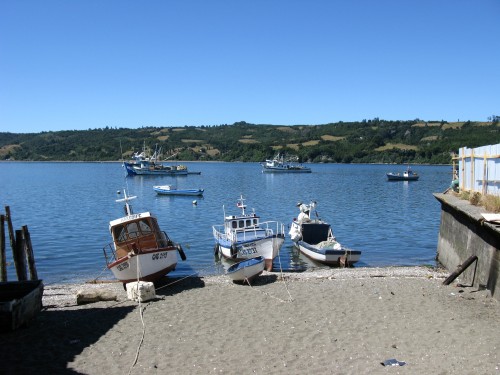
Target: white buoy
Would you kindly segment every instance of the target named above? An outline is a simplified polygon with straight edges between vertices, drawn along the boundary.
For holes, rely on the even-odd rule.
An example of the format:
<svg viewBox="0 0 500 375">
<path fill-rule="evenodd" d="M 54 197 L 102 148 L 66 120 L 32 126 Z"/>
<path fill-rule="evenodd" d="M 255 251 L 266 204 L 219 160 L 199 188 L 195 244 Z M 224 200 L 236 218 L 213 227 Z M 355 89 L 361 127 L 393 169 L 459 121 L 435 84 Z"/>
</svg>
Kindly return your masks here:
<svg viewBox="0 0 500 375">
<path fill-rule="evenodd" d="M 197 201 L 195 199 L 192 203 L 193 205 L 197 205 Z"/>
</svg>

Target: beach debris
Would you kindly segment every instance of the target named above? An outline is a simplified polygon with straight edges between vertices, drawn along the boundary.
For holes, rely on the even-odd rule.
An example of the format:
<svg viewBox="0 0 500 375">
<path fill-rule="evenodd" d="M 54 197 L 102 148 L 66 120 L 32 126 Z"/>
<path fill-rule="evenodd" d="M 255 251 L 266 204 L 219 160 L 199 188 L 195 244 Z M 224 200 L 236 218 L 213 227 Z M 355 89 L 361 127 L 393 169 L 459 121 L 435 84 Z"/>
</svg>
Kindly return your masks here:
<svg viewBox="0 0 500 375">
<path fill-rule="evenodd" d="M 139 282 L 131 282 L 126 284 L 127 298 L 134 301 L 143 302 L 151 300 L 156 298 L 155 288 L 153 283 L 151 282 L 137 281 Z"/>
<path fill-rule="evenodd" d="M 402 366 L 406 365 L 406 362 L 403 361 L 399 361 L 393 358 L 394 359 L 388 359 L 380 363 L 384 366 Z"/>
<path fill-rule="evenodd" d="M 117 301 L 117 295 L 115 292 L 108 290 L 103 290 L 81 290 L 77 291 L 76 297 L 76 301 L 77 305 L 80 305 L 102 301 Z"/>
</svg>

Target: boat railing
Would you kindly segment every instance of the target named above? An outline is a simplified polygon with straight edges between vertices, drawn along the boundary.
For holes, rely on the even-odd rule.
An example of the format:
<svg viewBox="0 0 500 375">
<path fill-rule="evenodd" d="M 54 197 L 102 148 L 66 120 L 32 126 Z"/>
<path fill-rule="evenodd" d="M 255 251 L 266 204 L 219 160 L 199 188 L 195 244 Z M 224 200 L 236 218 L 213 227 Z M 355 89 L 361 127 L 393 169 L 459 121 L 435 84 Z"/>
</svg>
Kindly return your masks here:
<svg viewBox="0 0 500 375">
<path fill-rule="evenodd" d="M 139 254 L 143 251 L 149 251 L 164 248 L 169 246 L 173 246 L 173 242 L 169 238 L 165 231 L 161 231 L 159 232 L 152 232 L 148 234 L 144 234 L 139 232 L 128 232 L 129 239 L 120 243 L 115 246 L 114 242 L 109 243 L 103 247 L 104 256 L 107 264 L 109 264 L 129 254 Z"/>
<path fill-rule="evenodd" d="M 257 225 L 251 227 L 247 227 L 239 229 L 232 230 L 226 234 L 224 225 L 213 225 L 213 235 L 217 240 L 222 239 L 229 241 L 232 243 L 239 241 L 243 241 L 252 240 L 261 236 L 261 233 L 264 232 L 265 236 L 280 235 L 284 236 L 285 230 L 284 224 L 277 221 L 268 221 L 264 222 L 261 222 Z"/>
</svg>

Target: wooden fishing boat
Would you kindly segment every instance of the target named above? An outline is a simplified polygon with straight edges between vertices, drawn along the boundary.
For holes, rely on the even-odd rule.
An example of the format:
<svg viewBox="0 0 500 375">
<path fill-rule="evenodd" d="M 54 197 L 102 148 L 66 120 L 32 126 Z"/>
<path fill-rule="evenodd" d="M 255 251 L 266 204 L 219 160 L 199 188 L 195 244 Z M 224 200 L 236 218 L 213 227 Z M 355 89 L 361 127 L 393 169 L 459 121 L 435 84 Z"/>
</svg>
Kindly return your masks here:
<svg viewBox="0 0 500 375">
<path fill-rule="evenodd" d="M 171 185 L 163 185 L 159 186 L 153 186 L 153 189 L 157 194 L 162 195 L 173 195 L 194 196 L 202 196 L 204 192 L 204 189 L 179 189 Z"/>
<path fill-rule="evenodd" d="M 358 250 L 353 250 L 343 246 L 337 241 L 333 234 L 331 225 L 321 219 L 315 210 L 316 202 L 311 202 L 309 205 L 299 204 L 300 213 L 297 219 L 293 220 L 289 233 L 290 237 L 298 249 L 306 256 L 320 263 L 332 266 L 350 266 L 359 261 L 362 252 Z M 312 212 L 315 211 L 315 219 L 312 219 Z"/>
<path fill-rule="evenodd" d="M 246 206 L 242 195 L 238 200 L 237 206 L 242 212 L 238 215 L 226 215 L 224 211 L 224 225 L 213 225 L 213 234 L 215 241 L 215 252 L 220 253 L 226 258 L 236 261 L 240 261 L 258 256 L 263 256 L 265 260 L 265 267 L 269 272 L 272 268 L 272 263 L 274 258 L 278 255 L 279 251 L 285 240 L 284 224 L 277 221 L 272 221 L 260 222 L 260 217 L 253 212 L 250 214 L 245 213 Z"/>
<path fill-rule="evenodd" d="M 174 243 L 165 232 L 160 229 L 156 217 L 149 212 L 134 214 L 129 201 L 137 197 L 127 197 L 126 191 L 124 191 L 125 198 L 116 200 L 119 202 L 125 202 L 125 210 L 126 216 L 110 221 L 109 228 L 113 241 L 104 247 L 104 254 L 107 264 L 107 268 L 111 270 L 116 278 L 125 284 L 132 281 L 149 281 L 153 282 L 175 269 L 177 262 L 177 252 L 183 260 L 187 259 L 180 244 Z"/>
<path fill-rule="evenodd" d="M 227 269 L 226 274 L 235 282 L 248 282 L 248 283 L 263 272 L 265 264 L 265 259 L 261 256 L 257 256 L 259 257 L 250 258 L 232 265 Z"/>
</svg>

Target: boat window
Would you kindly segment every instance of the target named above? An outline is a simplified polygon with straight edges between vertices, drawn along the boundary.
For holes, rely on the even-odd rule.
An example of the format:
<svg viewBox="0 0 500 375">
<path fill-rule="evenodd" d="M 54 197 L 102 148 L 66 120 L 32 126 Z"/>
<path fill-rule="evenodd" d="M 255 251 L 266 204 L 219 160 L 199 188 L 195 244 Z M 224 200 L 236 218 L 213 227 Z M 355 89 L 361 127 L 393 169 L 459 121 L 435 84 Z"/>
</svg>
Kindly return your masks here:
<svg viewBox="0 0 500 375">
<path fill-rule="evenodd" d="M 140 234 L 139 228 L 137 222 L 132 222 L 128 224 L 127 225 L 127 230 L 129 238 L 135 238 L 139 236 Z"/>
<path fill-rule="evenodd" d="M 239 223 L 239 228 L 244 228 L 244 220 L 240 220 Z"/>
<path fill-rule="evenodd" d="M 232 221 L 232 228 L 235 229 L 237 228 L 237 222 L 236 221 Z"/>
<path fill-rule="evenodd" d="M 258 224 L 258 220 L 257 219 L 253 219 L 254 225 L 257 225 Z"/>
<path fill-rule="evenodd" d="M 152 229 L 150 225 L 147 220 L 142 220 L 139 222 L 139 226 L 142 234 L 146 235 L 152 233 L 153 230 Z"/>
<path fill-rule="evenodd" d="M 117 242 L 122 242 L 127 240 L 127 236 L 126 231 L 124 226 L 120 225 L 113 228 L 113 235 Z"/>
<path fill-rule="evenodd" d="M 249 227 L 252 225 L 252 220 L 248 219 L 246 221 L 246 226 Z"/>
</svg>

